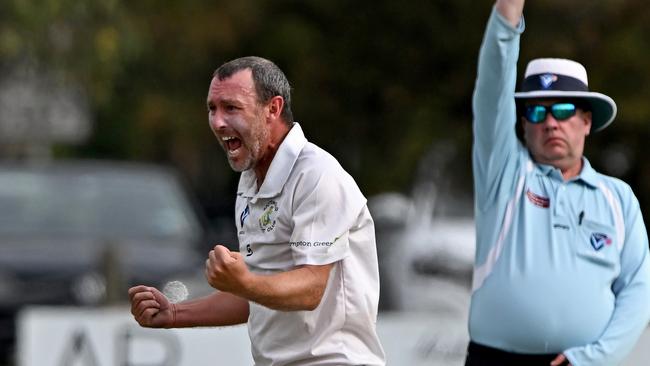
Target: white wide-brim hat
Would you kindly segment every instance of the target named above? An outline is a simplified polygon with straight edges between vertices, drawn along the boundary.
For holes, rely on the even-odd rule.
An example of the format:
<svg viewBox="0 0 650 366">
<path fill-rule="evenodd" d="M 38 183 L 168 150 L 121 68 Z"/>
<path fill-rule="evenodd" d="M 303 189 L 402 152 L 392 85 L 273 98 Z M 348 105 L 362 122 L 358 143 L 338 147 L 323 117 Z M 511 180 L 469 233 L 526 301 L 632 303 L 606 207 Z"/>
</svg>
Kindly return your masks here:
<svg viewBox="0 0 650 366">
<path fill-rule="evenodd" d="M 568 59 L 546 58 L 539 58 L 529 62 L 526 69 L 520 92 L 515 93 L 515 100 L 519 103 L 527 99 L 560 98 L 569 98 L 585 100 L 591 105 L 592 117 L 592 124 L 591 131 L 596 132 L 603 129 L 613 122 L 617 112 L 617 107 L 612 98 L 603 94 L 589 91 L 586 68 L 579 63 Z"/>
</svg>

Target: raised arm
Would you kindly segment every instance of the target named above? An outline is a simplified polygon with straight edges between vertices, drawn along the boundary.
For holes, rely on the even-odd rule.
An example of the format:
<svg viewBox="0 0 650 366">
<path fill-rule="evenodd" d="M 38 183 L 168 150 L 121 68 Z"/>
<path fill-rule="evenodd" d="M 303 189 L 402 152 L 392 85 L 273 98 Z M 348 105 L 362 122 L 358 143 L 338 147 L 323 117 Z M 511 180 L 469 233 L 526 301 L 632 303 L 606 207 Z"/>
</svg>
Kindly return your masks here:
<svg viewBox="0 0 650 366">
<path fill-rule="evenodd" d="M 495 199 L 502 176 L 506 173 L 505 169 L 514 169 L 512 157 L 516 154 L 518 144 L 515 132 L 516 114 L 514 95 L 516 84 L 517 64 L 519 53 L 519 39 L 524 27 L 521 15 L 524 0 L 500 0 L 496 3 L 487 25 L 479 54 L 478 67 L 473 99 L 473 127 L 474 131 L 473 164 L 476 197 L 479 209 Z"/>
</svg>

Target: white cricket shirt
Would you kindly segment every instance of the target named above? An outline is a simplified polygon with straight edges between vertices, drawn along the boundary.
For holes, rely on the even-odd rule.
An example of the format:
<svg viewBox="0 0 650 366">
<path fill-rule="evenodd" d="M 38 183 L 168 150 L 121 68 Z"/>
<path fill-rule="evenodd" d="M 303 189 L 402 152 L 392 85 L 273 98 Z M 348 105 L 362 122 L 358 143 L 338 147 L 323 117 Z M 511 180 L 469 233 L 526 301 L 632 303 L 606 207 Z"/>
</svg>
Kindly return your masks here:
<svg viewBox="0 0 650 366">
<path fill-rule="evenodd" d="M 307 141 L 299 124 L 295 123 L 275 154 L 262 186 L 258 192 L 255 173 L 251 170 L 241 173 L 236 202 L 236 220 L 240 249 L 250 270 L 258 274 L 270 274 L 288 271 L 300 265 L 320 265 L 334 263 L 326 289 L 319 306 L 314 311 L 276 311 L 251 302 L 248 324 L 255 366 L 305 365 L 385 365 L 384 354 L 376 333 L 376 322 L 379 292 L 379 275 L 373 222 L 366 205 L 366 200 L 353 179 L 328 152 Z"/>
</svg>

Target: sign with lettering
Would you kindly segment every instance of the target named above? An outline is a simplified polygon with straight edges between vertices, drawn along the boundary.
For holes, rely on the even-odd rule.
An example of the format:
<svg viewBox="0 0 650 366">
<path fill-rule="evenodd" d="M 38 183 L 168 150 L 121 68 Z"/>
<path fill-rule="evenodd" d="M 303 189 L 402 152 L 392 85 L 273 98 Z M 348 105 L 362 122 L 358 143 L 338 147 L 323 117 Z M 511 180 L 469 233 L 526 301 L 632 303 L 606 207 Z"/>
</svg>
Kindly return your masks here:
<svg viewBox="0 0 650 366">
<path fill-rule="evenodd" d="M 246 326 L 207 328 L 175 329 L 149 329 L 141 327 L 134 321 L 127 307 L 86 309 L 76 308 L 32 307 L 22 312 L 19 319 L 17 366 L 191 366 L 200 365 L 223 366 L 253 365 Z M 378 321 L 378 333 L 387 356 L 387 365 L 429 366 L 434 365 L 463 366 L 468 338 L 465 321 L 433 312 L 417 313 L 380 313 Z M 645 366 L 650 356 L 650 328 L 642 336 L 632 353 L 622 365 L 627 366 Z"/>
</svg>

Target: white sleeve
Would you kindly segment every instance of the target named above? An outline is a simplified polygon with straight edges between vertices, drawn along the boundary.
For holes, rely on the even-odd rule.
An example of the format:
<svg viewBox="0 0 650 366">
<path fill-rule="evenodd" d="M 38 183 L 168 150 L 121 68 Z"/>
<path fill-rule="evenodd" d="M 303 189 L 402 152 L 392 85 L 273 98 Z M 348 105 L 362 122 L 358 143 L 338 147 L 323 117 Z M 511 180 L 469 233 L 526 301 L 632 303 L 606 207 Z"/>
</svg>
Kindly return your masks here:
<svg viewBox="0 0 650 366">
<path fill-rule="evenodd" d="M 295 265 L 302 265 L 306 264 L 317 265 L 333 263 L 346 257 L 349 251 L 349 245 L 348 236 L 350 228 L 354 226 L 359 215 L 366 203 L 366 199 L 361 193 L 353 179 L 338 165 L 332 166 L 320 167 L 303 172 L 295 193 L 292 219 L 293 223 L 293 231 L 291 235 L 290 244 Z"/>
</svg>

